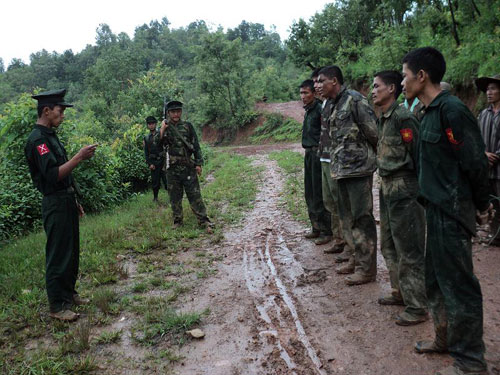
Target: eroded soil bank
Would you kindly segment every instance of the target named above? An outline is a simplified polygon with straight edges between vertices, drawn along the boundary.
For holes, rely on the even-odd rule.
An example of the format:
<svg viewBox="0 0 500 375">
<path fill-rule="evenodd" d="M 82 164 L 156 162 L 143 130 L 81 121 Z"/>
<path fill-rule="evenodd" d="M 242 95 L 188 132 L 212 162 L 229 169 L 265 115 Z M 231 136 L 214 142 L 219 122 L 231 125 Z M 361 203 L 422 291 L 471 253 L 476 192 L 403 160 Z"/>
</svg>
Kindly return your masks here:
<svg viewBox="0 0 500 375">
<path fill-rule="evenodd" d="M 403 374 L 431 374 L 451 363 L 450 356 L 418 355 L 413 350 L 414 341 L 434 337 L 431 321 L 414 327 L 400 327 L 394 324 L 394 316 L 400 311 L 401 307 L 381 306 L 376 303 L 378 296 L 389 290 L 388 274 L 383 260 L 379 253 L 377 282 L 348 288 L 344 283 L 344 277 L 336 274 L 333 256 L 324 254 L 323 249 L 329 245 L 318 246 L 302 237 L 309 228 L 291 219 L 281 202 L 284 178 L 276 163 L 267 158 L 268 152 L 275 150 L 276 145 L 254 147 L 250 146 L 232 149 L 247 155 L 254 155 L 256 167 L 263 167 L 262 180 L 254 207 L 240 224 L 226 232 L 222 242 L 205 250 L 224 259 L 219 265 L 217 274 L 204 282 L 183 306 L 186 311 L 210 308 L 210 313 L 201 326 L 207 336 L 202 340 L 190 343 L 180 350 L 185 359 L 173 371 L 178 374 L 200 375 L 274 374 L 318 375 L 335 374 L 370 375 Z M 500 294 L 498 290 L 500 279 L 500 249 L 479 244 L 474 244 L 474 257 L 476 272 L 481 282 L 484 298 L 485 340 L 487 348 L 487 358 L 491 374 L 500 374 Z M 298 144 L 279 147 L 300 150 Z"/>
</svg>

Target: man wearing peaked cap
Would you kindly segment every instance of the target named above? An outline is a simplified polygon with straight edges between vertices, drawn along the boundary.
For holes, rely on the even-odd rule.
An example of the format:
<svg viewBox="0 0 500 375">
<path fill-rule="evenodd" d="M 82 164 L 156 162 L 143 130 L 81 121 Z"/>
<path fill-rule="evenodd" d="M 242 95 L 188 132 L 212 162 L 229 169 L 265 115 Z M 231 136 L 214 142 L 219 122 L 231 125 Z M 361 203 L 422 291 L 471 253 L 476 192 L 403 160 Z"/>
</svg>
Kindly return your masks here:
<svg viewBox="0 0 500 375">
<path fill-rule="evenodd" d="M 158 138 L 158 142 L 167 148 L 169 157 L 169 165 L 167 171 L 167 178 L 169 185 L 170 200 L 174 219 L 174 228 L 183 224 L 182 200 L 184 192 L 186 193 L 192 210 L 196 216 L 200 227 L 206 228 L 207 232 L 212 233 L 211 225 L 201 194 L 198 178 L 202 171 L 203 158 L 195 129 L 191 123 L 181 120 L 183 103 L 179 101 L 171 101 L 166 104 L 166 118 L 162 123 Z"/>
<path fill-rule="evenodd" d="M 486 148 L 486 155 L 488 159 L 489 169 L 489 176 L 490 194 L 496 197 L 500 197 L 500 115 L 500 74 L 490 77 L 481 77 L 476 80 L 476 84 L 479 90 L 485 92 L 488 105 L 485 109 L 481 111 L 478 117 L 478 121 L 481 132 Z M 490 233 L 492 237 L 490 244 L 499 247 L 500 245 L 500 236 L 499 232 L 500 226 L 500 201 L 495 198 L 492 202 L 497 213 L 490 224 Z"/>
<path fill-rule="evenodd" d="M 50 316 L 56 319 L 64 321 L 72 321 L 77 319 L 79 315 L 71 310 L 73 305 L 87 304 L 89 301 L 79 296 L 75 289 L 79 264 L 79 216 L 83 215 L 83 209 L 76 199 L 77 187 L 71 173 L 74 168 L 82 161 L 89 159 L 93 156 L 97 145 L 89 145 L 84 147 L 69 160 L 66 151 L 57 136 L 55 131 L 63 121 L 65 108 L 73 106 L 64 101 L 66 89 L 43 92 L 32 97 L 38 101 L 38 120 L 27 140 L 25 148 L 25 154 L 34 185 L 43 194 L 42 205 L 42 213 L 43 225 L 47 236 L 46 249 L 46 286 L 50 309 Z"/>
<path fill-rule="evenodd" d="M 164 169 L 165 161 L 165 151 L 163 145 L 157 141 L 157 134 L 159 133 L 159 129 L 157 129 L 157 122 L 156 118 L 152 116 L 148 116 L 146 119 L 146 123 L 150 133 L 144 136 L 143 142 L 146 162 L 151 172 L 151 176 L 153 193 L 153 201 L 158 203 L 158 195 L 162 180 L 166 190 L 168 191 L 167 182 Z"/>
</svg>

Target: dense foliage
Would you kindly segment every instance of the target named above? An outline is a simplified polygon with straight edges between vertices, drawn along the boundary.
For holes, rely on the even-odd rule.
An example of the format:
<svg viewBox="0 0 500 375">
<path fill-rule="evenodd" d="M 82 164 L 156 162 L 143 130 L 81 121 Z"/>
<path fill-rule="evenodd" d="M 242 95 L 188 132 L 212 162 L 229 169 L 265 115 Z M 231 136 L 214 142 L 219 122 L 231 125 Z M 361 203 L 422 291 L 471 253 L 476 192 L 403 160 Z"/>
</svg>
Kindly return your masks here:
<svg viewBox="0 0 500 375">
<path fill-rule="evenodd" d="M 376 0 L 372 1 L 354 0 L 339 0 L 326 6 L 322 12 L 318 12 L 307 22 L 301 18 L 291 26 L 291 35 L 286 45 L 291 49 L 291 56 L 296 64 L 314 66 L 329 65 L 334 63 L 342 67 L 349 81 L 368 79 L 369 83 L 373 74 L 380 70 L 401 68 L 400 63 L 405 53 L 414 48 L 424 46 L 434 46 L 444 53 L 448 65 L 445 79 L 458 89 L 462 87 L 470 87 L 473 79 L 480 75 L 498 74 L 500 55 L 498 47 L 500 43 L 500 0 Z"/>
</svg>

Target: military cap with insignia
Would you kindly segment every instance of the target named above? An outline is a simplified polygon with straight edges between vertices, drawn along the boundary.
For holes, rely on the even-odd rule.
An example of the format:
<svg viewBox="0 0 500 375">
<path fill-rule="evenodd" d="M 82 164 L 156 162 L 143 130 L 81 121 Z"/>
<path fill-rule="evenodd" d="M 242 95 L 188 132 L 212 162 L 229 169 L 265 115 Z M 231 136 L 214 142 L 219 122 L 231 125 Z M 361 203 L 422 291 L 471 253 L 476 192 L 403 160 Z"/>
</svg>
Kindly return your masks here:
<svg viewBox="0 0 500 375">
<path fill-rule="evenodd" d="M 38 107 L 42 107 L 52 105 L 58 105 L 64 107 L 73 107 L 73 105 L 68 103 L 64 102 L 64 97 L 66 93 L 66 89 L 59 89 L 57 90 L 53 90 L 40 93 L 31 97 L 38 101 Z"/>
<path fill-rule="evenodd" d="M 484 92 L 486 92 L 487 88 L 490 83 L 495 83 L 500 86 L 500 74 L 499 74 L 489 77 L 482 77 L 478 78 L 475 82 L 478 89 Z"/>
<path fill-rule="evenodd" d="M 148 124 L 153 123 L 157 123 L 157 119 L 153 116 L 148 116 L 146 119 L 146 123 Z"/>
<path fill-rule="evenodd" d="M 183 105 L 183 103 L 179 101 L 175 101 L 175 100 L 173 101 L 169 101 L 166 106 L 166 110 L 168 111 L 176 109 L 182 109 Z"/>
</svg>

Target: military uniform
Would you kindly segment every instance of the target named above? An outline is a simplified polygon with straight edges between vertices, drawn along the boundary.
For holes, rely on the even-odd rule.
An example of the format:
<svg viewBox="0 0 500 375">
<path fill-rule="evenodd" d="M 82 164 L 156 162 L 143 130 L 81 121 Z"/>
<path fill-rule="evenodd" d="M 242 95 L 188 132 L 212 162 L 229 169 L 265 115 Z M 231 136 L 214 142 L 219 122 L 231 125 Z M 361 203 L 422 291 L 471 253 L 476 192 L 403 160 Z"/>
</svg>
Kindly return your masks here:
<svg viewBox="0 0 500 375">
<path fill-rule="evenodd" d="M 325 207 L 330 214 L 331 218 L 331 226 L 333 241 L 341 246 L 345 245 L 344 235 L 338 215 L 338 189 L 337 182 L 331 178 L 330 165 L 331 161 L 330 157 L 331 145 L 330 130 L 328 121 L 331 113 L 333 104 L 331 100 L 327 100 L 322 110 L 321 121 L 321 127 L 318 154 L 319 154 L 321 164 L 322 192 L 323 202 Z M 347 245 L 344 249 L 348 254 L 351 251 Z"/>
<path fill-rule="evenodd" d="M 31 176 L 35 186 L 43 195 L 42 204 L 42 212 L 43 226 L 47 236 L 46 249 L 46 288 L 51 312 L 56 313 L 68 309 L 73 305 L 74 297 L 77 293 L 75 289 L 79 265 L 79 213 L 75 193 L 75 184 L 71 174 L 58 182 L 59 167 L 68 161 L 66 150 L 59 140 L 54 130 L 42 125 L 36 125 L 28 138 L 25 148 L 25 152 Z"/>
<path fill-rule="evenodd" d="M 169 166 L 167 170 L 167 178 L 169 182 L 169 188 L 170 198 L 174 219 L 174 224 L 182 224 L 183 220 L 182 203 L 183 193 L 185 191 L 193 211 L 200 225 L 205 225 L 210 222 L 206 212 L 206 208 L 202 199 L 197 173 L 195 167 L 203 165 L 201 150 L 195 130 L 191 123 L 180 120 L 176 125 L 170 120 L 162 139 L 158 141 L 163 143 L 167 149 L 169 154 Z M 189 147 L 183 142 L 182 138 L 188 143 Z"/>
<path fill-rule="evenodd" d="M 377 135 L 376 118 L 365 97 L 353 90 L 348 90 L 343 86 L 333 102 L 333 110 L 329 118 L 330 130 L 330 137 L 332 141 L 331 156 L 331 173 L 332 179 L 337 181 L 338 187 L 339 216 L 343 229 L 348 232 L 353 241 L 355 276 L 346 278 L 346 282 L 350 285 L 374 280 L 377 272 L 376 263 L 376 253 L 377 239 L 376 226 L 373 214 L 372 181 L 374 172 L 376 168 L 376 158 L 375 151 L 377 143 Z M 345 238 L 349 243 L 349 238 Z"/>
<path fill-rule="evenodd" d="M 466 106 L 457 98 L 444 91 L 439 94 L 426 109 L 420 127 L 419 155 L 418 162 L 419 199 L 425 203 L 427 224 L 427 243 L 425 259 L 425 280 L 428 303 L 434 322 L 436 333 L 436 345 L 446 348 L 455 359 L 455 366 L 468 371 L 480 371 L 486 369 L 484 358 L 482 296 L 479 283 L 473 271 L 471 236 L 475 234 L 475 210 L 485 211 L 488 207 L 488 163 L 485 154 L 485 147 L 475 118 Z"/>
<path fill-rule="evenodd" d="M 377 120 L 379 140 L 377 150 L 377 165 L 381 179 L 380 198 L 380 223 L 381 251 L 385 259 L 389 274 L 393 296 L 403 300 L 406 307 L 405 311 L 412 317 L 425 317 L 427 310 L 427 306 L 425 294 L 424 270 L 425 221 L 423 207 L 417 202 L 418 184 L 416 172 L 416 149 L 418 141 L 419 127 L 417 119 L 407 110 L 394 102 L 390 108 Z"/>
<path fill-rule="evenodd" d="M 167 180 L 164 169 L 165 163 L 165 152 L 162 145 L 157 142 L 157 136 L 159 132 L 158 128 L 155 132 L 144 136 L 144 148 L 146 163 L 148 166 L 154 165 L 155 169 L 151 170 L 152 186 L 155 201 L 157 199 L 159 190 L 161 186 L 161 182 L 163 182 L 165 189 L 168 190 Z"/>
<path fill-rule="evenodd" d="M 320 159 L 318 155 L 318 147 L 321 128 L 321 101 L 315 99 L 312 103 L 305 107 L 305 111 L 302 132 L 302 146 L 305 150 L 304 165 L 304 175 L 305 197 L 309 216 L 313 230 L 323 236 L 332 236 L 331 225 L 331 215 L 327 212 L 323 203 L 321 165 Z"/>
</svg>

